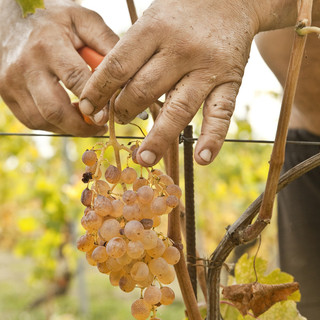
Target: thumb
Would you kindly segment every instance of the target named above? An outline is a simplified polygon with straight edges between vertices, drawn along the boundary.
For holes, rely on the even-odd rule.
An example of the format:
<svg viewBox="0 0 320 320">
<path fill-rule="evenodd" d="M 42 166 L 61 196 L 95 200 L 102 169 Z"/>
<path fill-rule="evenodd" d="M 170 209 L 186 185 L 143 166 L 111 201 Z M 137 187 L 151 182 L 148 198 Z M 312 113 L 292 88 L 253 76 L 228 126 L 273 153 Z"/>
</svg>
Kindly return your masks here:
<svg viewBox="0 0 320 320">
<path fill-rule="evenodd" d="M 118 42 L 119 38 L 105 23 L 101 16 L 95 12 L 84 8 L 79 8 L 77 13 L 73 15 L 73 20 L 76 32 L 79 38 L 88 46 L 102 55 L 106 56 L 113 47 Z"/>
<path fill-rule="evenodd" d="M 203 119 L 201 133 L 196 146 L 194 156 L 197 163 L 203 165 L 211 163 L 218 154 L 223 144 L 229 128 L 230 122 L 235 106 L 235 101 L 239 88 L 240 84 L 236 82 L 228 82 L 215 87 L 206 100 L 203 109 Z"/>
</svg>

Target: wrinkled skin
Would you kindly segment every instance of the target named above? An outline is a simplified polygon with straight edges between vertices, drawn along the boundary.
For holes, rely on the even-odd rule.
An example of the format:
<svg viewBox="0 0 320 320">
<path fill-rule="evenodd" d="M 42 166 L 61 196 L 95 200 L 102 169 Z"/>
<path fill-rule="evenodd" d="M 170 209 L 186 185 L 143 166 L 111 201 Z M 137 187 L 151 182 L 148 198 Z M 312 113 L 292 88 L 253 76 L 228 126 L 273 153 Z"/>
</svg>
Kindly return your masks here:
<svg viewBox="0 0 320 320">
<path fill-rule="evenodd" d="M 118 40 L 117 36 L 106 26 L 100 16 L 93 12 L 81 7 L 70 1 L 46 1 L 46 10 L 37 10 L 37 13 L 25 19 L 21 17 L 21 11 L 15 1 L 0 0 L 0 15 L 4 18 L 0 22 L 0 92 L 1 96 L 17 118 L 28 127 L 32 129 L 41 129 L 61 133 L 84 136 L 103 134 L 108 129 L 103 125 L 90 125 L 85 122 L 81 115 L 71 103 L 67 94 L 60 84 L 59 80 L 77 96 L 81 94 L 83 87 L 91 75 L 89 68 L 76 50 L 87 44 L 100 53 L 106 55 Z"/>
<path fill-rule="evenodd" d="M 47 10 L 41 10 L 24 20 L 7 6 L 14 6 L 15 2 L 11 0 L 0 0 L 0 16 L 9 16 L 11 20 L 0 19 L 0 40 L 2 46 L 0 52 L 0 94 L 17 117 L 29 127 L 86 136 L 102 133 L 106 130 L 102 125 L 107 119 L 105 109 L 111 96 L 119 89 L 123 88 L 116 101 L 116 116 L 119 122 L 126 123 L 163 94 L 167 93 L 165 104 L 153 128 L 139 149 L 137 160 L 144 165 L 152 165 L 159 161 L 171 143 L 191 120 L 203 103 L 203 121 L 201 133 L 195 151 L 195 159 L 200 164 L 208 164 L 215 158 L 223 143 L 235 105 L 235 99 L 239 88 L 253 38 L 258 32 L 295 25 L 296 19 L 296 0 L 270 0 L 266 1 L 246 0 L 233 1 L 203 0 L 156 0 L 120 41 L 97 15 L 67 0 L 50 0 L 46 2 Z M 107 56 L 92 77 L 84 62 L 75 51 L 84 44 Z M 101 126 L 88 126 L 70 103 L 69 99 L 57 81 L 61 81 L 77 95 L 81 95 L 80 110 L 91 117 Z M 319 0 L 315 0 L 314 5 L 319 13 Z"/>
<path fill-rule="evenodd" d="M 277 25 L 276 21 L 264 21 L 258 10 L 263 11 L 261 7 L 256 8 L 254 1 L 246 0 L 242 1 L 192 0 L 168 0 L 164 1 L 156 0 L 138 21 L 118 43 L 104 60 L 85 87 L 81 97 L 80 108 L 83 113 L 94 114 L 104 107 L 116 90 L 124 86 L 115 103 L 115 110 L 118 121 L 126 124 L 139 113 L 163 94 L 168 92 L 166 100 L 158 119 L 139 149 L 137 158 L 142 165 L 152 165 L 159 161 L 171 143 L 191 120 L 203 103 L 203 120 L 201 132 L 195 151 L 195 160 L 200 164 L 208 164 L 213 160 L 221 148 L 228 129 L 233 112 L 236 98 L 254 35 L 264 28 L 270 28 L 270 24 Z M 294 23 L 294 6 L 287 14 L 288 23 Z M 265 8 L 264 15 L 270 11 L 270 7 Z"/>
</svg>

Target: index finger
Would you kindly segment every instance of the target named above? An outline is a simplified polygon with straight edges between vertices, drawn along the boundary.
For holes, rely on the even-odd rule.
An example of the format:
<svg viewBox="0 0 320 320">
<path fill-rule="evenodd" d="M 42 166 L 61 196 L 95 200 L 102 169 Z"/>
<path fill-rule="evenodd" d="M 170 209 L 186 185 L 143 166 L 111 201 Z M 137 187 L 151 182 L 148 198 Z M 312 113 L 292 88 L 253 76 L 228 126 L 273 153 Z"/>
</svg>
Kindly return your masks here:
<svg viewBox="0 0 320 320">
<path fill-rule="evenodd" d="M 80 98 L 80 109 L 82 113 L 89 115 L 93 115 L 102 109 L 108 102 L 113 94 L 127 82 L 149 59 L 154 53 L 158 46 L 158 40 L 154 38 L 150 28 L 145 28 L 143 21 L 137 21 L 127 33 L 115 46 L 104 59 L 88 81 L 85 86 Z M 141 40 L 143 38 L 143 46 Z"/>
<path fill-rule="evenodd" d="M 190 122 L 213 87 L 215 85 L 207 81 L 206 77 L 201 77 L 197 71 L 192 74 L 185 76 L 171 92 L 169 92 L 167 100 L 164 105 L 159 114 L 152 129 L 142 143 L 138 150 L 137 158 L 140 164 L 144 166 L 151 166 L 157 163 L 167 150 L 170 144 L 178 137 L 181 132 Z"/>
</svg>

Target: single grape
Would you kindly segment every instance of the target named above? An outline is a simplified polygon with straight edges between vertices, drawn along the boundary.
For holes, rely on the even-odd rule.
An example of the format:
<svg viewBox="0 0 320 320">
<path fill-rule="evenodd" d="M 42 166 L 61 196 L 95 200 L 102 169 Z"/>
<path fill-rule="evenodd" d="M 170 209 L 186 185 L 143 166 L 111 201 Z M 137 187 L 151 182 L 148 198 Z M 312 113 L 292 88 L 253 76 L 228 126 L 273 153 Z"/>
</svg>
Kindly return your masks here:
<svg viewBox="0 0 320 320">
<path fill-rule="evenodd" d="M 174 182 L 172 178 L 169 175 L 163 174 L 159 176 L 159 183 L 163 184 L 167 186 L 174 184 Z"/>
<path fill-rule="evenodd" d="M 116 261 L 120 264 L 124 266 L 125 265 L 127 265 L 131 263 L 132 259 L 128 254 L 129 253 L 125 253 L 124 255 L 118 258 L 116 258 Z M 128 252 L 128 247 L 127 250 Z"/>
<path fill-rule="evenodd" d="M 112 286 L 119 286 L 119 284 L 121 277 L 124 275 L 124 271 L 122 270 L 118 270 L 120 271 L 111 271 L 109 275 L 109 280 Z"/>
<path fill-rule="evenodd" d="M 87 213 L 87 214 L 83 216 L 81 220 L 81 224 L 85 230 L 90 231 L 88 232 L 93 232 L 98 230 L 102 224 L 103 220 L 102 217 L 96 214 L 95 211 L 91 210 Z"/>
<path fill-rule="evenodd" d="M 123 269 L 123 265 L 119 264 L 115 258 L 110 257 L 105 261 L 106 267 L 107 268 L 111 271 L 118 271 Z"/>
<path fill-rule="evenodd" d="M 177 248 L 173 246 L 170 246 L 166 248 L 163 253 L 162 256 L 169 264 L 174 265 L 179 262 L 180 258 L 180 252 Z"/>
<path fill-rule="evenodd" d="M 90 234 L 83 234 L 77 241 L 77 246 L 78 250 L 85 252 L 87 252 L 91 250 L 94 246 L 94 237 Z"/>
<path fill-rule="evenodd" d="M 141 241 L 137 240 L 138 241 L 129 241 L 127 247 L 127 252 L 128 256 L 132 258 L 133 259 L 138 259 L 142 257 L 144 253 L 144 247 Z"/>
<path fill-rule="evenodd" d="M 137 195 L 139 203 L 140 203 L 144 205 L 149 203 L 153 200 L 154 196 L 154 191 L 150 186 L 146 185 L 141 187 L 137 190 Z"/>
<path fill-rule="evenodd" d="M 96 163 L 91 166 L 86 166 L 85 168 L 85 172 L 87 173 L 91 173 L 93 175 L 95 174 L 97 167 L 97 163 Z"/>
<path fill-rule="evenodd" d="M 172 265 L 168 265 L 168 269 L 164 271 L 163 271 L 157 275 L 159 281 L 163 284 L 170 284 L 174 281 L 175 277 L 175 271 L 173 266 Z"/>
<path fill-rule="evenodd" d="M 138 260 L 132 259 L 132 260 L 129 264 L 125 265 L 122 267 L 125 272 L 129 274 L 130 274 L 132 267 Z"/>
<path fill-rule="evenodd" d="M 148 277 L 149 273 L 149 269 L 146 263 L 145 263 L 141 261 L 137 261 L 132 267 L 130 273 L 131 277 L 136 281 L 142 281 L 146 279 Z"/>
<path fill-rule="evenodd" d="M 120 278 L 119 282 L 119 286 L 121 290 L 127 293 L 128 293 L 134 290 L 136 286 L 136 283 L 132 278 L 130 274 L 125 274 Z"/>
<path fill-rule="evenodd" d="M 144 229 L 151 229 L 153 227 L 153 223 L 154 223 L 152 219 L 148 219 L 144 218 L 145 219 L 140 220 L 141 224 L 143 225 Z"/>
<path fill-rule="evenodd" d="M 123 216 L 127 221 L 136 220 L 141 220 L 141 214 L 139 206 L 137 203 L 133 203 L 132 205 L 124 205 L 122 212 Z"/>
<path fill-rule="evenodd" d="M 115 258 L 119 258 L 125 254 L 127 250 L 127 245 L 124 239 L 120 237 L 114 237 L 107 243 L 106 247 L 106 251 L 109 256 Z"/>
<path fill-rule="evenodd" d="M 96 244 L 90 251 L 86 252 L 86 259 L 88 263 L 92 266 L 97 266 L 97 262 L 92 258 L 92 253 L 96 247 Z"/>
<path fill-rule="evenodd" d="M 154 228 L 158 227 L 161 223 L 161 216 L 155 215 L 157 216 L 155 216 L 152 218 L 153 222 L 153 226 Z"/>
<path fill-rule="evenodd" d="M 83 153 L 82 157 L 82 161 L 85 165 L 90 166 L 94 165 L 95 164 L 97 160 L 97 156 L 95 152 L 96 151 L 91 150 L 87 150 Z"/>
<path fill-rule="evenodd" d="M 132 184 L 137 178 L 137 174 L 135 170 L 133 168 L 127 167 L 121 173 L 121 180 L 126 184 Z"/>
<path fill-rule="evenodd" d="M 106 169 L 105 173 L 105 177 L 107 181 L 108 182 L 114 184 L 118 183 L 120 180 L 121 174 L 120 170 L 116 167 L 112 165 L 111 165 Z"/>
<path fill-rule="evenodd" d="M 94 203 L 94 209 L 97 214 L 104 217 L 104 216 L 111 215 L 113 210 L 112 202 L 109 199 L 102 195 L 99 195 L 95 198 Z"/>
<path fill-rule="evenodd" d="M 99 168 L 97 174 L 95 174 L 96 170 L 93 174 L 93 177 L 96 179 L 100 179 L 102 177 L 102 173 L 101 168 Z"/>
<path fill-rule="evenodd" d="M 157 244 L 154 248 L 147 250 L 148 255 L 152 257 L 153 258 L 157 258 L 162 256 L 166 249 L 166 247 L 163 241 L 159 237 L 157 240 Z"/>
<path fill-rule="evenodd" d="M 141 203 L 139 206 L 140 210 L 140 214 L 143 219 L 151 219 L 156 215 L 152 212 L 150 204 L 142 205 Z"/>
<path fill-rule="evenodd" d="M 133 191 L 137 191 L 140 187 L 147 185 L 148 183 L 147 179 L 143 178 L 144 177 L 140 177 L 133 182 L 133 186 L 132 187 Z"/>
<path fill-rule="evenodd" d="M 151 305 L 155 305 L 159 303 L 161 298 L 161 292 L 160 288 L 159 288 L 155 286 L 148 286 L 144 292 L 144 299 L 147 303 Z"/>
<path fill-rule="evenodd" d="M 104 262 L 97 263 L 97 268 L 101 274 L 102 273 L 104 274 L 108 274 L 112 271 L 111 270 L 107 264 L 105 260 Z"/>
<path fill-rule="evenodd" d="M 122 216 L 122 210 L 123 212 L 124 203 L 119 199 L 117 199 L 112 201 L 113 210 L 110 215 L 113 217 L 118 218 Z"/>
<path fill-rule="evenodd" d="M 160 257 L 151 260 L 148 265 L 150 270 L 155 276 L 160 277 L 158 276 L 169 272 L 169 265 L 164 258 Z"/>
<path fill-rule="evenodd" d="M 151 205 L 151 211 L 156 215 L 161 215 L 165 213 L 167 208 L 166 199 L 166 197 L 160 196 L 158 196 L 158 197 L 152 200 Z"/>
<path fill-rule="evenodd" d="M 142 288 L 145 288 L 149 286 L 153 283 L 154 279 L 154 275 L 149 271 L 147 278 L 141 281 L 137 281 L 137 285 Z"/>
<path fill-rule="evenodd" d="M 156 247 L 157 245 L 158 237 L 155 231 L 153 230 L 144 230 L 141 239 L 139 240 L 143 243 L 145 250 L 149 250 Z"/>
<path fill-rule="evenodd" d="M 132 150 L 131 157 L 133 162 L 137 164 L 139 164 L 137 160 L 137 156 L 138 148 L 140 148 L 136 145 L 137 146 L 131 146 L 130 150 L 131 149 Z"/>
<path fill-rule="evenodd" d="M 159 290 L 161 290 L 161 298 L 160 303 L 164 305 L 171 305 L 175 298 L 175 294 L 173 290 L 171 288 L 167 287 L 163 287 Z"/>
<path fill-rule="evenodd" d="M 152 169 L 149 175 L 149 179 L 153 177 L 160 177 L 158 176 L 163 175 L 163 172 L 161 170 L 157 169 L 153 169 L 153 171 Z"/>
<path fill-rule="evenodd" d="M 106 241 L 108 241 L 113 238 L 116 237 L 120 236 L 120 230 L 121 226 L 119 222 L 115 219 L 108 219 L 103 222 L 99 230 L 99 235 Z"/>
<path fill-rule="evenodd" d="M 174 208 L 178 206 L 180 201 L 179 200 L 175 195 L 169 195 L 166 199 L 166 205 L 171 208 Z"/>
<path fill-rule="evenodd" d="M 139 221 L 135 220 L 131 220 L 125 225 L 124 229 L 124 233 L 126 237 L 130 240 L 134 241 L 139 240 L 143 237 L 145 231 L 143 226 Z"/>
<path fill-rule="evenodd" d="M 102 180 L 96 180 L 93 186 L 93 190 L 99 195 L 101 195 L 105 197 L 109 197 L 110 186 L 109 185 L 106 181 Z"/>
<path fill-rule="evenodd" d="M 82 191 L 81 198 L 81 203 L 85 206 L 91 206 L 91 204 L 93 197 L 93 193 L 90 189 L 86 188 Z"/>
<path fill-rule="evenodd" d="M 151 311 L 151 305 L 147 304 L 144 299 L 139 299 L 135 301 L 134 301 L 131 307 L 131 313 L 134 318 L 138 320 L 144 320 L 148 319 L 149 316 Z"/>
<path fill-rule="evenodd" d="M 100 262 L 105 262 L 108 258 L 107 251 L 105 246 L 98 246 L 93 250 L 92 254 L 92 258 L 97 262 L 102 263 Z"/>
<path fill-rule="evenodd" d="M 132 205 L 137 200 L 137 196 L 136 192 L 135 192 L 131 190 L 127 190 L 123 193 L 122 197 L 123 201 L 128 205 Z"/>
<path fill-rule="evenodd" d="M 178 185 L 173 184 L 166 186 L 166 191 L 168 194 L 169 195 L 174 195 L 179 199 L 181 198 L 182 192 L 182 191 Z"/>
</svg>

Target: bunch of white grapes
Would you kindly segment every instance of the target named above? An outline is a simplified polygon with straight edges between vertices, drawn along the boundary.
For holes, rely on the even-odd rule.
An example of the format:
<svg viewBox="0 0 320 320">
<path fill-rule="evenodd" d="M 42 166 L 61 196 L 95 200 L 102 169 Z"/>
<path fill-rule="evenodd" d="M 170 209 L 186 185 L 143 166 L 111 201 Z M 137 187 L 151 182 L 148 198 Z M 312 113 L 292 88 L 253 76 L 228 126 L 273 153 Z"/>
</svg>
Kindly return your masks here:
<svg viewBox="0 0 320 320">
<path fill-rule="evenodd" d="M 142 167 L 138 175 L 135 169 L 128 166 L 121 171 L 117 166 L 109 165 L 104 172 L 105 179 L 102 179 L 101 158 L 97 156 L 97 151 L 92 149 L 84 152 L 82 160 L 86 167 L 86 171 L 83 177 L 83 181 L 88 184 L 81 194 L 81 201 L 85 208 L 81 223 L 86 232 L 78 239 L 77 244 L 78 249 L 86 253 L 86 258 L 89 264 L 97 267 L 100 272 L 109 276 L 110 283 L 125 292 L 130 292 L 137 288 L 141 288 L 141 297 L 132 303 L 131 312 L 134 318 L 140 320 L 151 319 L 156 320 L 156 309 L 161 305 L 168 305 L 172 303 L 175 297 L 174 291 L 166 285 L 172 283 L 175 278 L 174 265 L 180 260 L 180 251 L 174 246 L 172 241 L 161 233 L 157 232 L 155 228 L 160 225 L 162 216 L 170 213 L 179 204 L 182 191 L 173 181 L 171 177 L 157 169 L 151 170 Z M 142 171 L 146 172 L 147 177 L 143 177 Z"/>
</svg>

